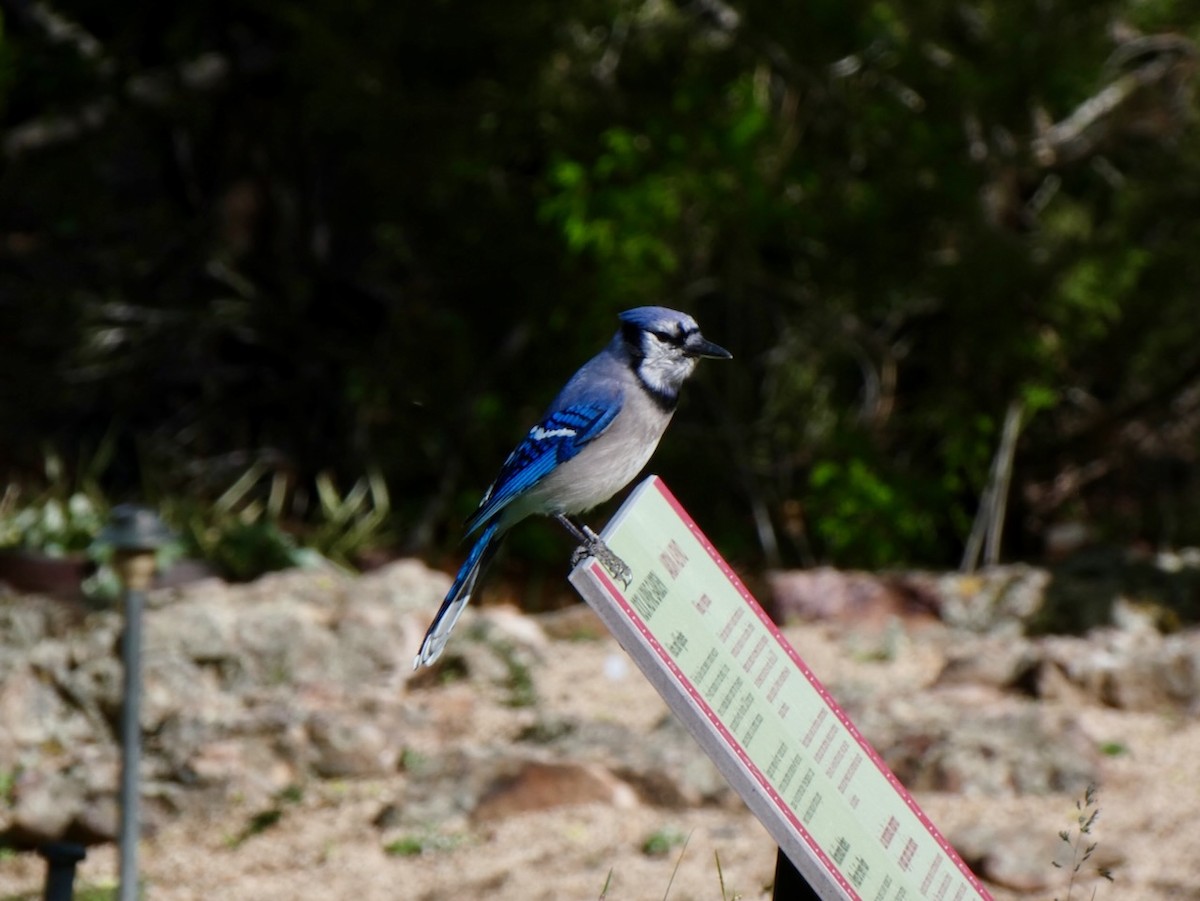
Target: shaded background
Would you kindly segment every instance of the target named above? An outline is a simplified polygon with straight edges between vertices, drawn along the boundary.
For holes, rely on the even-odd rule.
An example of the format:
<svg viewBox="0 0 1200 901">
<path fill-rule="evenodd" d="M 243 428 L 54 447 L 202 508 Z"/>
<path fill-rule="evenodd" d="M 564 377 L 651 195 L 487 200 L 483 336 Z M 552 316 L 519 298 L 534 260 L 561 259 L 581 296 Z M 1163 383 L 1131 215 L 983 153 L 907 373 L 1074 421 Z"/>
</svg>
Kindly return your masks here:
<svg viewBox="0 0 1200 901">
<path fill-rule="evenodd" d="M 107 498 L 211 505 L 242 478 L 241 505 L 257 500 L 297 534 L 316 527 L 321 473 L 344 491 L 370 471 L 391 488 L 382 545 L 444 561 L 456 554 L 461 525 L 501 461 L 575 367 L 609 338 L 619 310 L 654 302 L 687 309 L 736 361 L 703 366 L 653 464 L 727 554 L 743 565 L 954 565 L 960 560 L 1009 408 L 1022 414 L 1005 535 L 1007 557 L 1040 557 L 1052 526 L 1076 523 L 1096 541 L 1153 547 L 1200 543 L 1196 457 L 1200 404 L 1200 170 L 1195 93 L 1200 16 L 1183 0 L 814 3 L 529 2 L 195 2 L 187 6 L 3 0 L 0 42 L 0 470 L 12 484 L 40 491 L 48 457 Z M 561 568 L 563 540 L 549 528 L 518 530 L 519 558 Z"/>
</svg>

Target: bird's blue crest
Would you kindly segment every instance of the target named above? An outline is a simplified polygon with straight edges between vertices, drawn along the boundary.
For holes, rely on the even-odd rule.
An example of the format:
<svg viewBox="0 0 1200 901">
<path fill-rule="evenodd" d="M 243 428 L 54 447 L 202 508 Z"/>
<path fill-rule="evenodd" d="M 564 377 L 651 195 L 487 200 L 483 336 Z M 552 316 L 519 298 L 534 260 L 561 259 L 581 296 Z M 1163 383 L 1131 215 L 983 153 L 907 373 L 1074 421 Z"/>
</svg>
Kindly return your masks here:
<svg viewBox="0 0 1200 901">
<path fill-rule="evenodd" d="M 668 308 L 660 306 L 646 306 L 627 310 L 618 315 L 621 322 L 630 324 L 647 331 L 670 329 L 678 326 L 682 331 L 687 332 L 698 330 L 698 325 L 690 315 Z"/>
</svg>

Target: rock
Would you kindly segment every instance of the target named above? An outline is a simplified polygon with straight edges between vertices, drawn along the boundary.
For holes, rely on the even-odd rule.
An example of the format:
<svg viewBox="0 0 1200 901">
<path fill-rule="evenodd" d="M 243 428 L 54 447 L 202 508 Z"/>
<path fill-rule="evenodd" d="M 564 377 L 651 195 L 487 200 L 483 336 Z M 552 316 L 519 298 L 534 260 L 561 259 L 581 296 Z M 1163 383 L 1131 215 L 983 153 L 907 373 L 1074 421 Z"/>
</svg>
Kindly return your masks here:
<svg viewBox="0 0 1200 901">
<path fill-rule="evenodd" d="M 277 604 L 310 614 L 314 619 L 328 621 L 328 615 L 346 605 L 355 584 L 353 576 L 331 565 L 318 568 L 298 568 L 268 573 L 236 592 L 241 607 L 250 608 L 266 604 Z"/>
<path fill-rule="evenodd" d="M 947 838 L 977 875 L 1004 888 L 1023 893 L 1043 893 L 1057 881 L 1062 871 L 1054 868 L 1052 863 L 1061 841 L 1051 828 L 1040 831 L 1029 828 L 1028 824 L 1013 825 L 982 820 L 956 831 Z"/>
<path fill-rule="evenodd" d="M 1052 578 L 1048 571 L 1022 564 L 989 567 L 972 574 L 953 573 L 933 578 L 942 620 L 950 626 L 976 632 L 1006 631 L 1007 635 L 1024 632 L 1027 625 L 1038 616 L 1045 602 L 1045 595 Z"/>
<path fill-rule="evenodd" d="M 91 796 L 76 816 L 70 829 L 84 845 L 92 845 L 116 841 L 119 834 L 120 822 L 120 810 L 115 793 L 98 796 Z"/>
<path fill-rule="evenodd" d="M 607 628 L 588 604 L 580 603 L 562 609 L 539 614 L 536 617 L 546 635 L 553 639 L 570 641 L 591 640 L 598 640 L 609 637 Z"/>
<path fill-rule="evenodd" d="M 18 779 L 14 790 L 15 800 L 9 839 L 15 843 L 37 843 L 56 839 L 62 836 L 84 807 L 85 793 L 82 781 L 63 773 L 52 770 L 25 771 Z"/>
<path fill-rule="evenodd" d="M 121 652 L 121 637 L 123 629 L 123 618 L 114 611 L 104 611 L 88 615 L 77 628 L 70 631 L 68 645 L 70 649 L 72 663 L 77 666 L 96 660 L 106 660 L 119 657 Z"/>
<path fill-rule="evenodd" d="M 384 676 L 393 684 L 404 682 L 413 675 L 412 659 L 427 624 L 425 616 L 397 610 L 391 596 L 380 593 L 374 603 L 358 601 L 348 605 L 338 612 L 332 624 L 341 658 L 336 667 L 348 685 L 361 684 Z"/>
<path fill-rule="evenodd" d="M 58 684 L 62 684 L 63 680 L 73 664 L 71 649 L 64 641 L 48 638 L 27 649 L 24 659 L 36 672 Z"/>
<path fill-rule="evenodd" d="M 771 573 L 767 576 L 771 597 L 770 608 L 777 622 L 786 623 L 794 620 L 809 621 L 816 620 L 880 626 L 897 617 L 914 616 L 928 616 L 933 610 L 932 599 L 925 594 L 919 584 L 860 572 L 846 572 L 827 567 L 813 569 Z"/>
<path fill-rule="evenodd" d="M 1081 687 L 1073 682 L 1060 664 L 1054 660 L 1040 656 L 1033 671 L 1023 680 L 1022 685 L 1032 696 L 1042 701 L 1053 702 L 1075 706 L 1084 706 L 1092 700 Z"/>
<path fill-rule="evenodd" d="M 273 741 L 267 736 L 240 736 L 236 738 L 216 739 L 198 747 L 188 762 L 191 780 L 197 787 L 217 789 L 217 793 L 249 799 L 263 800 L 271 798 L 279 791 L 301 779 L 302 771 L 277 754 Z"/>
<path fill-rule="evenodd" d="M 1130 608 L 1140 608 L 1156 628 L 1177 629 L 1184 622 L 1195 622 L 1200 614 L 1200 569 L 1195 564 L 1196 556 L 1193 550 L 1176 553 L 1163 553 L 1153 557 L 1133 549 L 1094 546 L 1082 550 L 1053 567 L 1053 580 L 1047 590 L 1044 608 L 1030 627 L 1035 631 L 1046 634 L 1083 634 L 1090 629 L 1116 624 L 1130 615 Z"/>
<path fill-rule="evenodd" d="M 319 775 L 326 778 L 366 777 L 383 775 L 397 770 L 398 749 L 375 723 L 359 714 L 316 713 L 308 721 L 308 732 L 315 755 L 313 769 Z"/>
<path fill-rule="evenodd" d="M 58 685 L 64 696 L 94 721 L 110 721 L 117 724 L 122 703 L 124 667 L 118 656 L 88 658 L 65 673 Z"/>
<path fill-rule="evenodd" d="M 396 683 L 397 666 L 407 672 L 419 635 L 412 608 L 436 606 L 448 583 L 447 577 L 413 561 L 394 564 L 356 582 L 336 570 L 277 574 L 242 587 L 210 579 L 151 591 L 145 618 L 142 668 L 143 790 L 162 800 L 167 811 L 182 798 L 181 787 L 219 790 L 243 797 L 266 797 L 310 773 L 343 779 L 394 772 L 400 744 L 383 724 L 402 704 L 394 692 L 383 692 L 383 706 L 373 704 L 370 691 Z M 119 762 L 116 740 L 124 687 L 120 640 L 124 622 L 119 610 L 86 614 L 35 598 L 5 597 L 0 608 L 0 772 L 22 774 L 12 790 L 13 806 L 1 804 L 0 831 L 41 840 L 68 831 L 89 841 L 108 840 L 116 832 L 114 802 Z"/>
<path fill-rule="evenodd" d="M 189 659 L 176 652 L 163 652 L 148 647 L 143 655 L 141 676 L 142 684 L 139 716 L 142 730 L 149 733 L 157 732 L 168 719 L 189 711 L 209 687 L 204 672 Z"/>
<path fill-rule="evenodd" d="M 1096 630 L 1086 637 L 1046 636 L 1033 640 L 1011 635 L 962 640 L 950 652 L 935 685 L 944 686 L 973 684 L 1019 690 L 1039 699 L 1078 703 L 1088 700 L 1112 707 L 1131 710 L 1191 710 L 1200 707 L 1200 632 L 1192 631 L 1163 636 L 1148 619 L 1130 614 L 1121 617 L 1123 627 Z"/>
<path fill-rule="evenodd" d="M 66 737 L 64 728 L 70 719 L 70 708 L 51 682 L 38 674 L 29 665 L 11 670 L 0 683 L 0 720 L 4 725 L 4 733 L 0 738 L 0 760 L 14 753 L 17 747 L 30 747 L 53 743 L 61 745 Z"/>
<path fill-rule="evenodd" d="M 261 600 L 240 611 L 235 623 L 236 660 L 241 668 L 235 671 L 238 682 L 229 687 L 264 686 L 279 686 L 304 682 L 317 682 L 340 676 L 335 664 L 335 642 L 322 618 L 320 609 L 297 604 L 286 598 Z"/>
<path fill-rule="evenodd" d="M 671 809 L 728 802 L 736 795 L 708 757 L 692 739 L 684 726 L 673 715 L 666 715 L 650 733 L 639 734 L 620 723 L 571 719 L 554 721 L 541 721 L 521 735 L 523 741 L 536 742 L 558 758 L 594 762 L 604 765 L 632 787 L 644 803 Z"/>
<path fill-rule="evenodd" d="M 61 632 L 73 620 L 77 618 L 77 611 L 73 608 L 36 595 L 28 596 L 5 595 L 0 591 L 0 635 L 4 636 L 4 646 L 5 650 L 32 649 L 53 633 Z"/>
<path fill-rule="evenodd" d="M 146 618 L 145 648 L 149 652 L 173 652 L 197 665 L 220 664 L 236 652 L 233 642 L 235 612 L 225 599 L 213 604 L 211 595 L 215 593 L 216 586 L 206 582 L 203 587 L 210 598 L 208 604 L 199 598 L 189 598 L 184 602 L 166 605 Z"/>
<path fill-rule="evenodd" d="M 531 762 L 523 764 L 515 774 L 503 777 L 490 786 L 472 813 L 473 818 L 479 821 L 495 820 L 521 813 L 557 807 L 593 803 L 607 804 L 622 808 L 636 807 L 637 799 L 633 790 L 603 767 L 593 764 Z"/>
<path fill-rule="evenodd" d="M 404 817 L 399 806 L 390 802 L 383 805 L 371 821 L 372 825 L 381 831 L 393 830 L 402 827 L 404 823 Z"/>
<path fill-rule="evenodd" d="M 513 606 L 505 605 L 484 608 L 480 610 L 474 629 L 482 641 L 492 644 L 504 644 L 522 651 L 522 657 L 543 655 L 548 647 L 548 638 L 537 618 L 526 616 Z"/>
<path fill-rule="evenodd" d="M 1108 629 L 1097 631 L 1089 639 L 1060 636 L 1043 638 L 1039 646 L 1044 668 L 1053 668 L 1083 695 L 1108 706 L 1131 710 L 1194 710 L 1200 707 L 1200 632 L 1190 631 L 1164 637 L 1153 631 L 1128 631 Z M 1048 690 L 1042 697 L 1054 696 Z"/>
<path fill-rule="evenodd" d="M 1200 633 L 1191 631 L 1170 636 L 1164 640 L 1162 652 L 1156 659 L 1157 666 L 1156 674 L 1164 695 L 1175 706 L 1193 713 L 1200 709 Z"/>
<path fill-rule="evenodd" d="M 510 779 L 519 767 L 507 748 L 455 743 L 439 749 L 434 755 L 408 749 L 404 756 L 404 770 L 409 776 L 396 802 L 399 824 L 412 828 L 423 828 L 430 824 L 462 820 L 476 807 L 487 790 L 505 779 Z"/>
<path fill-rule="evenodd" d="M 896 697 L 866 710 L 858 718 L 858 725 L 902 783 L 911 790 L 949 792 L 977 796 L 1041 795 L 1056 792 L 1077 793 L 1098 780 L 1100 763 L 1096 743 L 1069 714 L 1047 712 L 1030 702 L 1013 702 L 990 690 L 970 688 L 952 691 L 925 692 L 918 701 Z"/>
<path fill-rule="evenodd" d="M 451 584 L 451 578 L 444 573 L 434 570 L 417 560 L 407 559 L 394 562 L 365 574 L 357 580 L 354 591 L 355 605 L 378 606 L 397 616 L 417 614 L 422 618 L 431 617 L 440 605 Z"/>
<path fill-rule="evenodd" d="M 964 641 L 957 643 L 949 650 L 946 661 L 934 684 L 938 686 L 966 685 L 970 684 L 987 686 L 998 689 L 1006 689 L 1021 685 L 1038 665 L 1039 659 L 1035 644 L 1019 636 L 968 636 Z"/>
<path fill-rule="evenodd" d="M 971 574 L 900 573 L 883 576 L 870 573 L 844 572 L 829 568 L 772 573 L 768 576 L 774 611 L 782 623 L 791 618 L 877 625 L 897 617 L 908 618 L 935 615 L 952 627 L 980 633 L 1001 630 L 1008 634 L 1021 634 L 1042 612 L 1051 578 L 1049 571 L 1023 564 L 990 567 Z"/>
</svg>

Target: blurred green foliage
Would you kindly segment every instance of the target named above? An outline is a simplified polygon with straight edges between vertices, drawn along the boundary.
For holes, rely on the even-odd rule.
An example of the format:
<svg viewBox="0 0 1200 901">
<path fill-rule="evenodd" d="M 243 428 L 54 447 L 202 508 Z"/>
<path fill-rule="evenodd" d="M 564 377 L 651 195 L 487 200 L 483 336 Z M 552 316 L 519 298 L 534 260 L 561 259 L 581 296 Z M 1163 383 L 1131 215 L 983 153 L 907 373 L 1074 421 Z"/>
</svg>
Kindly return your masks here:
<svg viewBox="0 0 1200 901">
<path fill-rule="evenodd" d="M 378 467 L 395 543 L 412 552 L 448 548 L 499 463 L 575 366 L 607 341 L 619 310 L 655 302 L 689 309 L 736 361 L 704 367 L 653 464 L 730 556 L 761 563 L 944 564 L 959 559 L 1010 402 L 1026 403 L 1009 519 L 1011 553 L 1032 554 L 1050 522 L 1077 516 L 1113 540 L 1200 542 L 1200 483 L 1191 467 L 1200 415 L 1200 179 L 1195 92 L 1200 14 L 1181 0 L 812 3 L 587 1 L 570 5 L 499 0 L 430 4 L 319 1 L 169 6 L 43 3 L 59 29 L 14 0 L 2 0 L 0 40 L 0 435 L 0 468 L 16 483 L 34 477 L 47 445 L 68 451 L 116 436 L 105 491 L 212 502 L 252 466 L 286 473 L 313 522 L 383 530 L 364 510 L 321 513 L 321 473 L 347 484 Z M 251 492 L 266 505 L 270 479 Z"/>
<path fill-rule="evenodd" d="M 98 480 L 107 464 L 107 452 L 102 449 L 99 453 L 69 469 L 63 458 L 53 450 L 44 454 L 41 473 L 22 484 L 10 483 L 0 495 L 0 551 L 9 550 L 33 551 L 51 558 L 61 558 L 86 552 L 107 521 L 108 509 Z"/>
</svg>

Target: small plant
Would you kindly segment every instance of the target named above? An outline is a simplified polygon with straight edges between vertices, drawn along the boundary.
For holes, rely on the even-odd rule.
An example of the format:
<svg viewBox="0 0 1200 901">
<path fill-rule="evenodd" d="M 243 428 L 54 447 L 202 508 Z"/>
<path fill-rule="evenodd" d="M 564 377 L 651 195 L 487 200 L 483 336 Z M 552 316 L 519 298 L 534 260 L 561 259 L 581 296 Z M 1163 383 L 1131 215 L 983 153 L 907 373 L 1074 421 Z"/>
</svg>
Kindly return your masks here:
<svg viewBox="0 0 1200 901">
<path fill-rule="evenodd" d="M 102 507 L 85 493 L 77 492 L 64 499 L 45 495 L 23 504 L 20 490 L 11 485 L 0 501 L 0 547 L 37 551 L 51 557 L 61 557 L 86 551 L 103 526 L 104 518 Z"/>
<path fill-rule="evenodd" d="M 384 846 L 384 852 L 390 856 L 399 856 L 403 857 L 418 856 L 424 852 L 427 846 L 425 836 L 409 835 L 393 841 Z"/>
<path fill-rule="evenodd" d="M 92 459 L 81 464 L 77 474 L 70 476 L 61 456 L 48 450 L 43 459 L 44 483 L 10 483 L 0 496 L 0 550 L 35 559 L 65 560 L 77 565 L 89 560 L 94 564 L 90 575 L 84 576 L 85 568 L 81 566 L 73 572 L 83 579 L 80 587 L 85 596 L 93 600 L 112 600 L 119 592 L 119 582 L 109 564 L 111 551 L 96 544 L 96 540 L 107 523 L 109 504 L 99 487 L 98 476 L 107 464 L 108 450 L 103 447 Z"/>
<path fill-rule="evenodd" d="M 250 580 L 266 572 L 330 560 L 339 566 L 350 567 L 366 552 L 387 542 L 387 529 L 391 508 L 384 478 L 375 470 L 357 481 L 343 497 L 329 474 L 321 473 L 315 480 L 316 504 L 308 492 L 298 489 L 289 475 L 260 460 L 252 464 L 210 505 L 164 498 L 164 518 L 177 524 L 193 554 L 213 564 L 225 577 L 238 581 Z"/>
<path fill-rule="evenodd" d="M 513 645 L 507 642 L 501 641 L 492 644 L 494 651 L 507 668 L 509 696 L 506 703 L 512 708 L 523 708 L 537 706 L 537 693 L 532 674 L 527 664 L 522 661 Z"/>
<path fill-rule="evenodd" d="M 663 901 L 667 901 L 672 886 L 690 841 L 691 831 L 686 836 L 674 829 L 664 828 L 653 833 L 644 841 L 641 849 L 643 853 L 652 856 L 666 856 L 674 846 L 679 845 L 680 849 L 663 895 Z M 742 901 L 742 893 L 735 891 L 731 893 L 727 890 L 718 852 L 714 852 L 714 856 L 721 893 L 721 901 Z M 610 867 L 598 901 L 606 901 L 613 882 L 614 871 Z"/>
<path fill-rule="evenodd" d="M 283 810 L 279 807 L 273 807 L 253 814 L 240 832 L 236 835 L 229 838 L 227 843 L 230 848 L 238 848 L 249 839 L 265 832 L 279 823 L 283 815 Z"/>
<path fill-rule="evenodd" d="M 299 803 L 303 798 L 303 790 L 300 786 L 293 784 L 284 788 L 275 795 L 275 804 L 252 815 L 243 827 L 240 832 L 226 839 L 226 844 L 231 848 L 236 849 L 253 837 L 261 834 L 274 827 L 282 820 L 286 805 Z"/>
<path fill-rule="evenodd" d="M 411 775 L 419 776 L 430 771 L 433 762 L 430 756 L 406 746 L 402 751 L 400 757 L 400 769 Z"/>
<path fill-rule="evenodd" d="M 435 852 L 452 850 L 462 844 L 464 840 L 461 835 L 444 835 L 428 831 L 403 836 L 385 845 L 383 851 L 390 856 L 410 857 Z"/>
<path fill-rule="evenodd" d="M 0 803 L 11 806 L 15 803 L 15 798 L 14 793 L 21 774 L 21 769 L 19 765 L 11 770 L 0 770 Z"/>
<path fill-rule="evenodd" d="M 50 555 L 87 550 L 95 536 L 106 523 L 108 505 L 101 487 L 101 478 L 112 461 L 116 445 L 116 431 L 111 431 L 94 447 L 80 452 L 70 466 L 60 453 L 48 447 L 43 452 L 41 481 L 10 485 L 0 497 L 0 547 L 15 546 L 39 550 Z M 22 524 L 33 527 L 14 542 L 10 516 L 22 517 Z"/>
<path fill-rule="evenodd" d="M 648 856 L 657 857 L 666 856 L 675 846 L 686 843 L 687 837 L 676 829 L 664 828 L 654 832 L 643 841 L 641 848 L 642 853 Z"/>
<path fill-rule="evenodd" d="M 294 783 L 285 787 L 278 793 L 277 798 L 281 801 L 294 804 L 300 803 L 303 799 L 304 793 L 303 787 L 298 784 Z"/>
<path fill-rule="evenodd" d="M 683 838 L 679 853 L 677 857 L 663 897 L 664 901 L 667 901 L 671 887 L 677 874 L 681 864 L 691 837 L 690 831 L 687 836 Z"/>
<path fill-rule="evenodd" d="M 1076 881 L 1082 868 L 1090 859 L 1098 846 L 1098 842 L 1092 840 L 1092 832 L 1100 812 L 1096 798 L 1097 790 L 1095 784 L 1089 784 L 1082 799 L 1076 801 L 1075 834 L 1069 828 L 1058 833 L 1060 839 L 1070 853 L 1070 866 L 1071 872 L 1065 901 L 1070 901 Z M 1097 867 L 1096 872 L 1099 876 L 1111 882 L 1114 878 L 1110 870 L 1104 867 Z M 1051 862 L 1055 868 L 1064 869 L 1065 865 L 1057 860 Z M 1093 899 L 1097 891 L 1094 887 L 1092 894 Z"/>
<path fill-rule="evenodd" d="M 106 522 L 107 505 L 98 486 L 97 476 L 107 465 L 109 450 L 103 447 L 75 478 L 70 477 L 61 456 L 48 450 L 43 457 L 44 487 L 40 489 L 10 484 L 0 497 L 0 547 L 33 551 L 52 557 L 59 557 L 86 552 Z"/>
<path fill-rule="evenodd" d="M 599 901 L 607 901 L 608 893 L 611 886 L 614 871 L 611 867 L 607 874 L 605 882 L 599 897 Z"/>
<path fill-rule="evenodd" d="M 95 885 L 91 886 L 85 886 L 77 890 L 74 895 L 74 901 L 113 901 L 117 896 L 117 890 L 114 886 L 100 885 Z"/>
<path fill-rule="evenodd" d="M 727 892 L 725 881 L 718 852 L 714 851 L 714 855 L 715 863 L 718 875 L 722 901 L 741 901 L 743 895 L 739 892 L 735 891 L 731 894 Z"/>
<path fill-rule="evenodd" d="M 203 557 L 225 577 L 233 581 L 249 581 L 264 573 L 298 566 L 303 562 L 293 538 L 270 521 L 245 522 L 234 520 L 217 525 L 206 532 L 204 541 L 197 542 Z"/>
<path fill-rule="evenodd" d="M 305 537 L 305 543 L 341 565 L 349 566 L 364 552 L 384 542 L 391 508 L 386 482 L 377 470 L 371 470 L 365 477 L 358 480 L 345 496 L 340 495 L 329 473 L 321 473 L 315 479 L 320 515 L 316 524 Z"/>
</svg>

